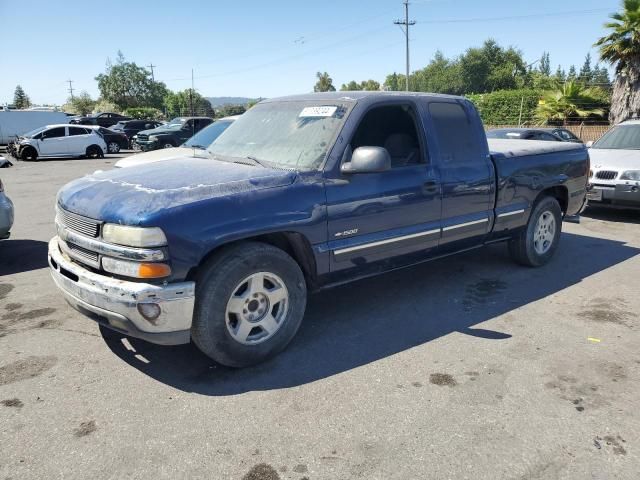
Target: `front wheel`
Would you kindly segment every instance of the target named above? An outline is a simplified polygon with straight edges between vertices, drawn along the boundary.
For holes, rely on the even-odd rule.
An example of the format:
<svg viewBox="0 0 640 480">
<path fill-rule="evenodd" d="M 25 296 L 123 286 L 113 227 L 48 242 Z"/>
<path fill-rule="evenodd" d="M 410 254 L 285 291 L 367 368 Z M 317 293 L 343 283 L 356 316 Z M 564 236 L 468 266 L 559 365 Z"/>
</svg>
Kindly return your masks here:
<svg viewBox="0 0 640 480">
<path fill-rule="evenodd" d="M 536 267 L 541 266 L 549 262 L 558 246 L 561 234 L 562 220 L 562 213 L 558 201 L 553 197 L 545 196 L 535 204 L 526 227 L 522 229 L 520 233 L 509 242 L 509 250 L 513 259 L 522 265 Z"/>
<path fill-rule="evenodd" d="M 28 146 L 24 148 L 23 148 L 20 155 L 20 158 L 25 161 L 36 161 L 38 158 L 38 154 L 35 148 L 31 147 L 32 146 Z"/>
<path fill-rule="evenodd" d="M 234 367 L 244 367 L 259 363 L 275 355 L 287 346 L 300 326 L 306 305 L 306 283 L 300 267 L 286 252 L 267 244 L 251 242 L 236 245 L 224 250 L 205 265 L 197 280 L 196 302 L 191 332 L 193 341 L 207 356 L 224 365 Z"/>
</svg>

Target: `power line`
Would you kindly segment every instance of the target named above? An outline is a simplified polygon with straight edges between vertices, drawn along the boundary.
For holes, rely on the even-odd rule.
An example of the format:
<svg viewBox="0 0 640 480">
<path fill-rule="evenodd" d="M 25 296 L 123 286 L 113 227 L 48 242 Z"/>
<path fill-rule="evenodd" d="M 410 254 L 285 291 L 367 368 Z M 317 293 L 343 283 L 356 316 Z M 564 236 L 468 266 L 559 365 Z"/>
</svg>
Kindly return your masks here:
<svg viewBox="0 0 640 480">
<path fill-rule="evenodd" d="M 409 20 L 409 1 L 405 0 L 403 3 L 405 8 L 405 20 L 398 20 L 394 21 L 395 25 L 403 26 L 404 26 L 403 31 L 405 35 L 406 45 L 406 76 L 405 81 L 406 87 L 406 91 L 409 91 L 410 60 L 409 45 L 409 27 L 415 25 L 416 22 L 412 20 Z"/>
<path fill-rule="evenodd" d="M 559 17 L 569 15 L 586 15 L 605 12 L 612 10 L 608 8 L 601 8 L 599 9 L 581 10 L 547 13 L 521 15 L 494 17 L 481 17 L 461 19 L 450 19 L 418 21 L 421 24 L 439 24 L 462 23 L 466 23 L 490 21 L 516 20 L 549 17 Z"/>
</svg>

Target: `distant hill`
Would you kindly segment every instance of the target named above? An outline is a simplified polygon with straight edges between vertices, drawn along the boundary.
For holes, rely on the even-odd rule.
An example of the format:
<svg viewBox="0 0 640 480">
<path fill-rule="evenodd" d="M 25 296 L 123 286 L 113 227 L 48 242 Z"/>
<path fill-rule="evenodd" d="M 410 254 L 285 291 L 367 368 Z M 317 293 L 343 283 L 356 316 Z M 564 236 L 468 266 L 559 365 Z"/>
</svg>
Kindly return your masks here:
<svg viewBox="0 0 640 480">
<path fill-rule="evenodd" d="M 205 97 L 211 104 L 213 108 L 220 107 L 227 105 L 246 105 L 249 101 L 253 100 L 252 98 L 242 97 Z"/>
</svg>

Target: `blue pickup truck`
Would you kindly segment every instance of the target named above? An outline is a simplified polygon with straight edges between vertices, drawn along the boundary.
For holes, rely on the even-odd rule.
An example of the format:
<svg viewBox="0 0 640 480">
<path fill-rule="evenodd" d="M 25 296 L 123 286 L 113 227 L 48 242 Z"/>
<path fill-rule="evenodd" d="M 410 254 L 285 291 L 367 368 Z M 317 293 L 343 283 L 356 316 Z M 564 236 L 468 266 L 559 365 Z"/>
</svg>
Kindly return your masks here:
<svg viewBox="0 0 640 480">
<path fill-rule="evenodd" d="M 209 147 L 207 158 L 186 158 L 93 174 L 69 183 L 58 193 L 56 208 L 57 236 L 49 242 L 49 262 L 53 278 L 71 306 L 100 324 L 127 335 L 160 344 L 193 343 L 220 364 L 239 367 L 258 363 L 284 349 L 294 336 L 304 316 L 307 293 L 496 242 L 506 242 L 515 261 L 534 268 L 548 263 L 559 245 L 562 220 L 576 219 L 584 204 L 589 171 L 589 156 L 582 144 L 509 140 L 488 141 L 474 104 L 460 97 L 425 94 L 374 92 L 336 92 L 287 97 L 263 101 L 244 114 Z"/>
</svg>

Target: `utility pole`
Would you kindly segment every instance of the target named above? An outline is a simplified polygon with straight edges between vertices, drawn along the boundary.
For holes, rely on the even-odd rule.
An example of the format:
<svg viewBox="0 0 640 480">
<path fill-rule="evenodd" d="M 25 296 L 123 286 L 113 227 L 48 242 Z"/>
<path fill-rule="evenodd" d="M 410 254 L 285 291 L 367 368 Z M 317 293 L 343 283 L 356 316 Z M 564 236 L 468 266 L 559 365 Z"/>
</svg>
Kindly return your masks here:
<svg viewBox="0 0 640 480">
<path fill-rule="evenodd" d="M 72 100 L 74 99 L 73 90 L 74 90 L 72 86 L 73 80 L 67 80 L 68 84 L 69 82 L 69 87 L 68 91 Z"/>
<path fill-rule="evenodd" d="M 191 89 L 189 93 L 190 111 L 191 116 L 194 116 L 193 102 L 194 84 L 194 73 L 192 68 L 191 73 Z"/>
<path fill-rule="evenodd" d="M 409 91 L 409 83 L 410 65 L 409 42 L 409 27 L 417 23 L 413 20 L 409 21 L 409 1 L 405 0 L 403 3 L 405 8 L 405 20 L 398 20 L 394 21 L 394 24 L 399 25 L 405 34 L 406 42 L 406 77 L 405 81 L 406 85 L 406 91 Z"/>
<path fill-rule="evenodd" d="M 149 67 L 151 71 L 152 79 L 153 82 L 155 82 L 154 73 L 154 67 L 157 67 L 157 65 L 153 65 L 151 62 L 150 64 L 146 66 Z"/>
</svg>

